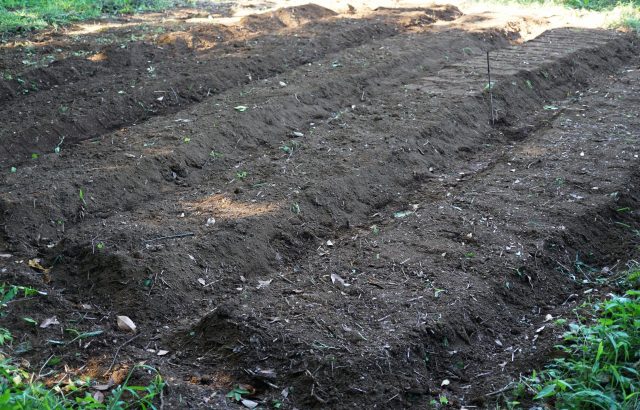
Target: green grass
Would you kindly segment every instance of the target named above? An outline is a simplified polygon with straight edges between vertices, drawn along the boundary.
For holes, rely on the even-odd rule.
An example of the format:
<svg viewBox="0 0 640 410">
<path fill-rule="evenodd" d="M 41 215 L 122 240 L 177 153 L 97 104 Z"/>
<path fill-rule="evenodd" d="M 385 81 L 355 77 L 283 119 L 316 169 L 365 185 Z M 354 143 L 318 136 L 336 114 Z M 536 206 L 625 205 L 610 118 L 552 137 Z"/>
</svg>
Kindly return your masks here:
<svg viewBox="0 0 640 410">
<path fill-rule="evenodd" d="M 34 0 L 0 0 L 0 32 L 6 33 L 26 31 L 67 24 L 76 21 L 97 18 L 104 14 L 125 14 L 143 11 L 164 9 L 178 3 L 172 0 Z"/>
<path fill-rule="evenodd" d="M 640 267 L 636 267 L 628 272 L 624 285 L 625 290 L 622 296 L 609 295 L 608 299 L 587 306 L 587 316 L 578 316 L 577 322 L 569 324 L 569 329 L 563 336 L 563 344 L 557 346 L 561 356 L 555 359 L 541 372 L 523 381 L 521 387 L 527 386 L 535 395 L 532 399 L 546 403 L 558 409 L 600 409 L 613 410 L 640 409 Z"/>
<path fill-rule="evenodd" d="M 146 365 L 139 365 L 133 366 L 124 382 L 106 394 L 100 393 L 91 389 L 92 380 L 85 378 L 79 378 L 63 385 L 57 385 L 50 388 L 45 386 L 38 376 L 29 372 L 16 363 L 15 359 L 5 352 L 12 350 L 13 337 L 10 330 L 6 328 L 0 328 L 0 409 L 7 410 L 24 410 L 39 409 L 43 410 L 64 409 L 90 409 L 121 410 L 134 408 L 139 409 L 156 409 L 154 403 L 161 397 L 165 383 L 156 369 Z M 32 288 L 4 284 L 0 284 L 0 318 L 7 315 L 6 308 L 11 301 L 21 297 L 29 297 L 42 293 Z M 146 373 L 154 376 L 147 386 L 130 385 L 131 378 L 135 373 Z"/>
</svg>

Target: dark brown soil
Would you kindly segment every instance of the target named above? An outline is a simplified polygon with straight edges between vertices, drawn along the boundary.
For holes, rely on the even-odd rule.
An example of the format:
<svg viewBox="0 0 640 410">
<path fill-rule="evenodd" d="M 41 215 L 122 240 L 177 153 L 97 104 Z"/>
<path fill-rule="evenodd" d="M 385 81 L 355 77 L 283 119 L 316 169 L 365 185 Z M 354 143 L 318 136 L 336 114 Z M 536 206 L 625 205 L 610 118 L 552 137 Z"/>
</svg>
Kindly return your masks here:
<svg viewBox="0 0 640 410">
<path fill-rule="evenodd" d="M 286 408 L 424 408 L 444 394 L 452 407 L 485 408 L 508 393 L 509 383 L 543 364 L 562 329 L 544 318 L 570 317 L 571 310 L 588 295 L 599 294 L 595 284 L 638 255 L 638 190 L 640 75 L 637 37 L 605 30 L 555 29 L 529 42 L 518 42 L 518 32 L 532 23 L 518 18 L 490 25 L 491 15 L 463 16 L 456 8 L 380 9 L 365 16 L 340 15 L 314 4 L 246 17 L 237 26 L 188 25 L 179 21 L 114 28 L 70 40 L 63 34 L 39 33 L 29 49 L 29 59 L 41 62 L 54 52 L 54 62 L 18 69 L 21 47 L 4 47 L 0 67 L 12 72 L 0 85 L 2 129 L 0 208 L 2 280 L 46 289 L 48 295 L 10 304 L 4 325 L 20 332 L 14 343 L 29 342 L 21 356 L 36 373 L 52 354 L 64 359 L 52 369 L 58 376 L 91 362 L 97 376 L 123 370 L 140 361 L 157 367 L 169 383 L 163 399 L 164 408 L 204 408 L 234 406 L 224 394 L 239 382 L 256 388 L 251 399 L 266 404 L 279 399 Z M 80 344 L 54 345 L 47 340 L 71 340 L 66 328 L 105 332 Z M 115 315 L 130 315 L 141 333 L 134 339 L 116 328 Z M 37 330 L 20 318 L 27 315 L 39 321 L 56 314 L 62 325 Z M 490 95 L 486 77 L 486 51 L 492 59 L 494 124 L 490 120 Z M 32 257 L 53 270 L 45 275 L 26 266 Z"/>
</svg>

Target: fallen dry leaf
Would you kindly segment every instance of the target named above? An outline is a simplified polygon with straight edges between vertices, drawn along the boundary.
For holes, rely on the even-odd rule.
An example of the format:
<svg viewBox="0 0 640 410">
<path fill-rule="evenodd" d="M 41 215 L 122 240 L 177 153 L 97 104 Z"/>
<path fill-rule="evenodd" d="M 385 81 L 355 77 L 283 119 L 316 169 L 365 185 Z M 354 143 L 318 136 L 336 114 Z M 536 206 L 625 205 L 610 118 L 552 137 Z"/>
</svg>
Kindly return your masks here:
<svg viewBox="0 0 640 410">
<path fill-rule="evenodd" d="M 46 268 L 41 265 L 41 261 L 38 257 L 34 259 L 30 259 L 28 262 L 28 266 L 40 272 L 47 274 L 49 273 L 51 269 L 50 268 Z"/>
<path fill-rule="evenodd" d="M 343 286 L 347 287 L 350 286 L 350 285 L 345 282 L 343 278 L 342 278 L 338 275 L 334 273 L 332 273 L 331 276 L 331 280 L 334 284 L 337 282 Z"/>
<path fill-rule="evenodd" d="M 244 406 L 250 409 L 253 409 L 257 407 L 259 403 L 256 402 L 251 400 L 245 399 L 244 398 L 241 402 Z"/>
<path fill-rule="evenodd" d="M 93 395 L 94 400 L 95 400 L 100 403 L 103 403 L 104 401 L 104 395 L 102 392 L 98 391 L 95 391 Z"/>
<path fill-rule="evenodd" d="M 136 326 L 134 322 L 127 316 L 117 316 L 117 324 L 119 329 L 126 331 L 135 332 L 136 330 Z"/>
<path fill-rule="evenodd" d="M 94 389 L 100 391 L 105 391 L 110 389 L 110 388 L 114 386 L 111 384 L 97 384 L 91 387 Z"/>
<path fill-rule="evenodd" d="M 269 280 L 262 281 L 264 280 L 258 280 L 258 284 L 257 289 L 265 288 L 269 286 L 271 283 L 273 279 L 269 279 Z"/>
<path fill-rule="evenodd" d="M 52 316 L 54 317 L 47 318 L 41 323 L 39 327 L 42 328 L 46 328 L 52 325 L 56 325 L 60 324 L 56 316 Z"/>
</svg>

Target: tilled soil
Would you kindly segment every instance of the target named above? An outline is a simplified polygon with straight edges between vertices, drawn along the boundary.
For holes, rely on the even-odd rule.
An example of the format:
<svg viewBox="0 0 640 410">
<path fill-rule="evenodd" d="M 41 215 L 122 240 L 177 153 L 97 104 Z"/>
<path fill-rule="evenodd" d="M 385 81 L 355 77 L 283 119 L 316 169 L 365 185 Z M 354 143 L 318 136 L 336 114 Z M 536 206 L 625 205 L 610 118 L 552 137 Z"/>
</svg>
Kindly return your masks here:
<svg viewBox="0 0 640 410">
<path fill-rule="evenodd" d="M 169 24 L 137 34 L 143 39 L 104 44 L 100 32 L 84 39 L 89 51 L 7 76 L 0 87 L 3 182 L 0 192 L 3 279 L 48 290 L 48 295 L 12 304 L 4 321 L 22 332 L 17 340 L 28 344 L 21 357 L 37 371 L 52 354 L 64 358 L 53 370 L 59 377 L 90 362 L 98 377 L 143 361 L 158 368 L 170 383 L 162 402 L 169 408 L 203 408 L 233 405 L 223 394 L 239 383 L 251 386 L 253 401 L 281 400 L 286 408 L 422 408 L 444 394 L 452 407 L 485 407 L 509 393 L 509 382 L 543 365 L 562 330 L 548 318 L 566 317 L 588 295 L 597 295 L 596 282 L 622 268 L 638 251 L 638 153 L 640 82 L 637 37 L 606 30 L 554 29 L 528 42 L 518 42 L 518 32 L 533 23 L 521 18 L 493 22 L 491 15 L 463 15 L 457 8 L 381 9 L 352 17 L 309 5 L 246 17 L 236 26 Z M 74 339 L 63 332 L 68 328 L 105 333 L 62 347 L 49 341 Z M 115 315 L 129 315 L 140 328 L 136 339 L 116 329 Z M 36 329 L 20 319 L 27 313 L 39 322 L 55 314 L 62 325 Z M 26 261 L 35 257 L 52 270 L 45 274 L 28 268 Z M 487 80 L 487 51 L 492 71 L 492 85 Z M 30 51 L 36 56 L 50 52 L 44 47 Z"/>
</svg>

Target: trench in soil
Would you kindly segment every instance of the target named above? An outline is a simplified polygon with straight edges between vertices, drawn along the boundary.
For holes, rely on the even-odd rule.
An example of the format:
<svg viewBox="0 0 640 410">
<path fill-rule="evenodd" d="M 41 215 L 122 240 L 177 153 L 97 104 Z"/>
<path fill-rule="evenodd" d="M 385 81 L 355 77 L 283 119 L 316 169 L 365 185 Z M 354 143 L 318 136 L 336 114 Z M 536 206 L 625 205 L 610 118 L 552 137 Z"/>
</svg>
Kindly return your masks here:
<svg viewBox="0 0 640 410">
<path fill-rule="evenodd" d="M 236 70 L 220 81 L 219 69 L 197 74 L 217 84 L 214 94 L 199 88 L 196 99 L 180 93 L 175 104 L 144 115 L 123 108 L 90 115 L 72 126 L 96 128 L 76 140 L 98 137 L 20 168 L 20 174 L 7 177 L 0 197 L 8 249 L 27 255 L 38 253 L 54 266 L 51 283 L 73 302 L 89 302 L 108 312 L 134 315 L 142 330 L 173 350 L 172 364 L 157 362 L 161 368 L 183 380 L 176 387 L 204 397 L 208 388 L 188 385 L 194 373 L 218 387 L 229 377 L 258 386 L 266 396 L 280 394 L 273 386 L 294 386 L 293 402 L 306 407 L 344 407 L 385 402 L 388 408 L 424 403 L 439 394 L 442 378 L 452 380 L 448 388 L 454 403 L 486 405 L 484 394 L 533 361 L 554 342 L 535 341 L 544 316 L 569 310 L 571 297 L 594 280 L 595 268 L 612 266 L 637 250 L 636 214 L 617 211 L 637 206 L 634 133 L 633 101 L 638 102 L 637 78 L 625 73 L 629 86 L 604 80 L 636 61 L 637 45 L 630 37 L 607 31 L 556 29 L 522 45 L 508 45 L 513 34 L 501 28 L 471 31 L 452 23 L 404 27 L 393 19 L 403 13 L 379 11 L 377 18 L 354 21 L 312 8 L 326 19 L 298 25 L 290 30 L 323 34 L 302 39 L 289 65 L 274 67 L 292 34 L 266 36 L 255 45 L 256 55 L 277 54 L 252 67 L 250 80 L 226 45 L 201 52 L 203 60 Z M 492 90 L 497 123 L 490 126 L 485 51 L 491 50 L 495 84 Z M 24 105 L 65 95 L 52 85 L 26 97 Z M 256 367 L 274 369 L 275 378 L 265 378 Z M 144 356 L 142 345 L 132 344 L 132 357 Z M 150 120 L 109 133 L 111 129 L 146 118 Z M 77 91 L 83 72 L 67 86 Z M 599 130 L 610 125 L 615 132 L 602 137 Z M 431 16 L 443 11 L 424 9 L 418 15 Z M 601 117 L 594 105 L 610 110 Z M 446 8 L 447 20 L 459 15 Z M 272 28 L 280 19 L 260 23 Z M 93 349 L 109 351 L 97 341 Z M 87 201 L 77 198 L 81 188 Z"/>
</svg>

